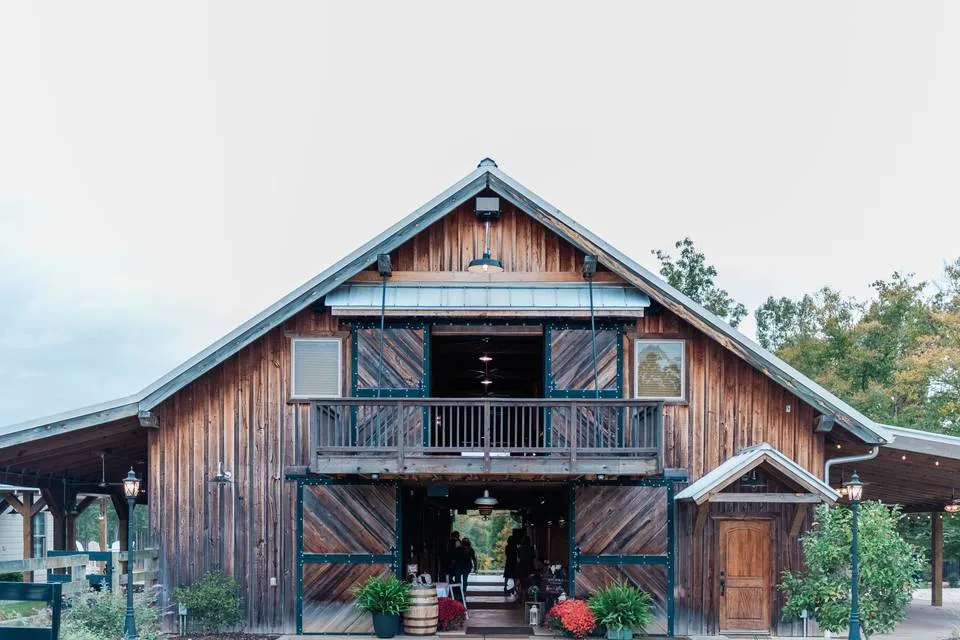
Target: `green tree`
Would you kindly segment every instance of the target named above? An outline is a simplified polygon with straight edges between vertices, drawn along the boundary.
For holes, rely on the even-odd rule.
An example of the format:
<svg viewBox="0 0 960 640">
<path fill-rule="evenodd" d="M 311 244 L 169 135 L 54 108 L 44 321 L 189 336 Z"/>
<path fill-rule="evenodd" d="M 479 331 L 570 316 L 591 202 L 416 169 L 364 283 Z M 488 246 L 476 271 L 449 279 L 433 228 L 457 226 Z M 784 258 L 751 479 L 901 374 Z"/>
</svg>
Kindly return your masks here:
<svg viewBox="0 0 960 640">
<path fill-rule="evenodd" d="M 705 255 L 697 250 L 692 240 L 688 237 L 675 243 L 675 248 L 680 250 L 680 256 L 675 259 L 669 254 L 659 249 L 651 251 L 660 262 L 660 273 L 669 284 L 702 305 L 708 310 L 736 327 L 747 314 L 746 306 L 732 298 L 726 290 L 719 288 L 716 284 L 717 270 L 713 265 L 707 264 Z"/>
<path fill-rule="evenodd" d="M 805 567 L 802 572 L 784 572 L 779 588 L 788 596 L 782 615 L 787 619 L 799 617 L 803 610 L 810 612 L 822 628 L 836 633 L 846 629 L 850 614 L 851 546 L 851 511 L 846 507 L 820 505 L 816 510 L 814 527 L 800 537 Z M 860 537 L 860 616 L 863 632 L 868 636 L 891 631 L 904 618 L 916 584 L 915 576 L 923 569 L 924 561 L 921 552 L 899 535 L 896 524 L 900 516 L 899 507 L 892 508 L 877 502 L 863 502 L 860 507 L 859 527 Z"/>
</svg>

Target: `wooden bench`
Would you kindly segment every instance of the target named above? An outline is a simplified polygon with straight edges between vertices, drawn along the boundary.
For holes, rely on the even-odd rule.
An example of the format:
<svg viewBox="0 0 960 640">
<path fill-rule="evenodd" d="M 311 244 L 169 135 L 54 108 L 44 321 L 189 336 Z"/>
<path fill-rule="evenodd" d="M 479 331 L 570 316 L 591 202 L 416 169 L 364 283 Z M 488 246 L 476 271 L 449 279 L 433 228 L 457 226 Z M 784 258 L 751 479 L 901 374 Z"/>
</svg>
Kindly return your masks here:
<svg viewBox="0 0 960 640">
<path fill-rule="evenodd" d="M 0 582 L 0 601 L 23 601 L 46 602 L 51 607 L 52 619 L 50 628 L 36 627 L 2 627 L 0 633 L 4 640 L 57 640 L 59 636 L 62 600 L 61 595 L 62 584 L 58 583 L 43 584 L 39 583 L 24 583 Z"/>
</svg>

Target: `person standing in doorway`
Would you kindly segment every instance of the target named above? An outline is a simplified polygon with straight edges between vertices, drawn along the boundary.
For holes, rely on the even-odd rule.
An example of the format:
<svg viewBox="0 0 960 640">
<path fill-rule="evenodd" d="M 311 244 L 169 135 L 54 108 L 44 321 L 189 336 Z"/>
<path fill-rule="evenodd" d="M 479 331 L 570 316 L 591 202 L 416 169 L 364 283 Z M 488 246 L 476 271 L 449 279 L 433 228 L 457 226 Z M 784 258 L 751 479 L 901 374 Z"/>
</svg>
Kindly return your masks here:
<svg viewBox="0 0 960 640">
<path fill-rule="evenodd" d="M 466 596 L 468 579 L 471 572 L 476 572 L 477 568 L 477 556 L 468 537 L 463 537 L 460 542 L 459 552 L 457 555 L 458 560 L 457 564 L 459 577 L 460 581 L 463 586 L 464 596 Z"/>
<path fill-rule="evenodd" d="M 454 582 L 458 582 L 457 567 L 457 557 L 459 552 L 460 540 L 460 533 L 457 531 L 452 531 L 448 540 L 444 561 L 444 571 L 449 581 Z"/>
<path fill-rule="evenodd" d="M 534 550 L 529 536 L 524 535 L 517 547 L 517 561 L 516 574 L 518 575 L 520 600 L 525 600 L 527 596 L 527 592 L 532 585 L 534 581 L 535 561 Z"/>
<path fill-rule="evenodd" d="M 517 579 L 517 564 L 518 556 L 517 551 L 518 543 L 516 534 L 512 534 L 508 537 L 505 549 L 505 557 L 503 577 L 504 577 L 504 595 L 507 596 L 516 591 Z"/>
</svg>

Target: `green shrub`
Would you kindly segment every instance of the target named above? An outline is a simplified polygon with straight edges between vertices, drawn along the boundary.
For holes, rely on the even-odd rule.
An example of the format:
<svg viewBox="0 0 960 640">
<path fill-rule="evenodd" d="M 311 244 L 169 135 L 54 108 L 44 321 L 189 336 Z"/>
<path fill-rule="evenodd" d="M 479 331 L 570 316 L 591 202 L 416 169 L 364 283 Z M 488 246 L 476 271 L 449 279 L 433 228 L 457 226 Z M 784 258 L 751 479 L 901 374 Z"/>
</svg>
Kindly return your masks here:
<svg viewBox="0 0 960 640">
<path fill-rule="evenodd" d="M 9 572 L 7 573 L 0 573 L 0 582 L 23 582 L 23 572 Z"/>
<path fill-rule="evenodd" d="M 201 579 L 190 586 L 176 588 L 173 593 L 173 599 L 178 604 L 186 606 L 188 619 L 191 629 L 201 631 L 218 631 L 238 625 L 243 619 L 242 601 L 239 594 L 240 589 L 236 580 L 220 571 L 212 571 L 205 574 Z"/>
<path fill-rule="evenodd" d="M 651 608 L 652 600 L 649 594 L 624 582 L 615 582 L 597 590 L 588 600 L 588 604 L 596 619 L 597 623 L 612 629 L 627 628 L 642 632 L 651 620 Z"/>
<path fill-rule="evenodd" d="M 946 579 L 950 588 L 957 588 L 960 584 L 960 576 L 956 573 L 949 573 Z"/>
<path fill-rule="evenodd" d="M 123 631 L 126 609 L 126 599 L 124 595 L 107 592 L 83 594 L 76 598 L 72 607 L 63 611 L 62 628 L 61 636 L 63 640 L 87 640 L 92 637 L 101 640 L 120 640 L 123 636 Z M 141 594 L 135 594 L 134 603 L 134 614 L 139 640 L 157 640 L 161 639 L 159 612 L 154 598 Z"/>
<path fill-rule="evenodd" d="M 924 560 L 918 550 L 904 540 L 895 529 L 900 515 L 898 507 L 890 507 L 878 502 L 869 501 L 861 504 L 859 520 L 860 572 L 860 619 L 864 633 L 869 637 L 876 633 L 889 633 L 904 618 L 916 584 L 915 575 L 921 571 Z M 847 627 L 850 611 L 851 551 L 851 511 L 845 507 L 820 505 L 816 510 L 814 527 L 802 536 L 801 545 L 805 569 L 799 573 L 784 572 L 783 581 L 778 587 L 788 595 L 783 613 L 784 619 L 798 618 L 804 609 L 813 614 L 822 629 L 838 633 Z"/>
<path fill-rule="evenodd" d="M 373 613 L 399 614 L 407 610 L 409 606 L 409 597 L 410 585 L 398 579 L 392 575 L 386 576 L 372 576 L 364 583 L 353 588 L 352 592 L 356 599 L 355 605 L 361 611 Z"/>
</svg>

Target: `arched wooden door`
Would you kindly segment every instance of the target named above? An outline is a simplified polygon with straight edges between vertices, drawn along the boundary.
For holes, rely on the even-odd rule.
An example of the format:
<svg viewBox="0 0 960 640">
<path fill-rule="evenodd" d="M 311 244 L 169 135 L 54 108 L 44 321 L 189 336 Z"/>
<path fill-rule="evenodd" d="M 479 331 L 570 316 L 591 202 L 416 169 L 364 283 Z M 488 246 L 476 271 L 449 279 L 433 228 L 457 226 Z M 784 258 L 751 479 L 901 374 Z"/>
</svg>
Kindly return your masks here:
<svg viewBox="0 0 960 640">
<path fill-rule="evenodd" d="M 771 610 L 772 568 L 771 564 L 772 528 L 770 520 L 720 520 L 719 525 L 719 547 L 718 570 L 720 633 L 733 632 L 748 632 L 769 633 L 771 624 Z"/>
</svg>

